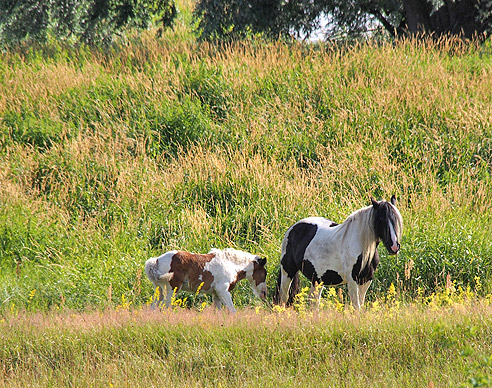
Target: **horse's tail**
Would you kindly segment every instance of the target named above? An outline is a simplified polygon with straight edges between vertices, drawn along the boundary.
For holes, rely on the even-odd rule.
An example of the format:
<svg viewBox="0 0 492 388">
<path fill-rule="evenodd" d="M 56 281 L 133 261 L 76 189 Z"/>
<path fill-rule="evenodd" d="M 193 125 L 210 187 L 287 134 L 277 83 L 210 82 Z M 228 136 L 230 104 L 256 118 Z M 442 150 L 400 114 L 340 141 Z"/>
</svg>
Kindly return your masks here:
<svg viewBox="0 0 492 388">
<path fill-rule="evenodd" d="M 170 282 L 172 279 L 174 275 L 174 273 L 172 272 L 170 273 L 163 274 L 159 276 L 159 280 L 164 281 Z"/>
<path fill-rule="evenodd" d="M 174 273 L 167 273 L 163 274 L 159 269 L 159 265 L 158 260 L 157 258 L 150 258 L 145 264 L 145 271 L 148 277 L 152 282 L 163 281 L 171 281 L 172 277 L 173 277 Z"/>
<path fill-rule="evenodd" d="M 295 295 L 299 292 L 299 283 L 300 285 L 299 277 L 299 273 L 297 272 L 292 280 L 289 290 L 289 293 L 286 305 L 290 307 L 293 303 Z M 282 272 L 280 269 L 277 278 L 277 282 L 274 294 L 273 301 L 277 305 L 281 303 L 281 292 L 280 290 L 281 288 Z"/>
</svg>

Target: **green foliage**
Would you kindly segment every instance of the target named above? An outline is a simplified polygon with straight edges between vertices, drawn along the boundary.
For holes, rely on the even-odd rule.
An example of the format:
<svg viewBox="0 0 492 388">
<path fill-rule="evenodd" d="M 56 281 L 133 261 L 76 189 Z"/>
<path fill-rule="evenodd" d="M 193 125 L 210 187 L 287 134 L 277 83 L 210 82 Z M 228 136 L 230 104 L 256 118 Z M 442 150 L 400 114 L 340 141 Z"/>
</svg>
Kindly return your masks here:
<svg viewBox="0 0 492 388">
<path fill-rule="evenodd" d="M 306 1 L 284 3 L 277 0 L 268 2 L 253 0 L 245 2 L 233 0 L 200 0 L 194 11 L 194 17 L 198 22 L 197 31 L 201 39 L 216 41 L 225 41 L 261 35 L 270 38 L 286 37 L 290 35 L 290 27 L 297 26 L 296 32 L 306 29 L 311 29 L 312 17 L 307 15 L 312 12 Z"/>
<path fill-rule="evenodd" d="M 177 12 L 174 2 L 165 0 L 53 0 L 40 2 L 36 0 L 31 0 L 20 2 L 8 0 L 0 3 L 0 44 L 7 45 L 14 45 L 24 42 L 45 42 L 51 40 L 62 40 L 72 43 L 80 41 L 94 45 L 111 42 L 116 34 L 120 34 L 128 28 L 147 29 L 152 23 L 163 28 L 172 26 Z"/>
<path fill-rule="evenodd" d="M 489 2 L 473 0 L 457 0 L 454 5 L 428 0 L 420 0 L 409 4 L 404 1 L 370 0 L 347 1 L 341 0 L 296 0 L 287 2 L 275 1 L 266 2 L 255 0 L 240 1 L 236 0 L 200 0 L 195 10 L 195 17 L 198 21 L 198 31 L 201 38 L 207 40 L 219 40 L 224 41 L 260 35 L 268 38 L 289 37 L 308 37 L 314 31 L 322 29 L 325 37 L 332 40 L 387 36 L 400 37 L 410 34 L 428 33 L 440 36 L 449 34 L 463 35 L 470 39 L 474 35 L 490 32 L 491 24 L 491 11 Z"/>
</svg>

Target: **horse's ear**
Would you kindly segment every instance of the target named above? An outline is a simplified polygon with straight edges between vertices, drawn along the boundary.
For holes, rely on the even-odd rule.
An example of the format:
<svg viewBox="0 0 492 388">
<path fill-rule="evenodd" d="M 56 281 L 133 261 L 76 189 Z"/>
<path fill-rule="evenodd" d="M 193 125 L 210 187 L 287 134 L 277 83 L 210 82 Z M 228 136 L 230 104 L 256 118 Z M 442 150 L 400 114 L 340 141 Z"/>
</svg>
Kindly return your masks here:
<svg viewBox="0 0 492 388">
<path fill-rule="evenodd" d="M 258 257 L 257 260 L 258 264 L 263 267 L 265 266 L 267 261 L 266 258 L 262 258 Z"/>
<path fill-rule="evenodd" d="M 395 205 L 396 203 L 396 196 L 393 194 L 390 201 L 391 201 L 391 204 Z"/>
<path fill-rule="evenodd" d="M 371 202 L 373 206 L 374 207 L 378 207 L 379 205 L 379 204 L 371 195 Z"/>
</svg>

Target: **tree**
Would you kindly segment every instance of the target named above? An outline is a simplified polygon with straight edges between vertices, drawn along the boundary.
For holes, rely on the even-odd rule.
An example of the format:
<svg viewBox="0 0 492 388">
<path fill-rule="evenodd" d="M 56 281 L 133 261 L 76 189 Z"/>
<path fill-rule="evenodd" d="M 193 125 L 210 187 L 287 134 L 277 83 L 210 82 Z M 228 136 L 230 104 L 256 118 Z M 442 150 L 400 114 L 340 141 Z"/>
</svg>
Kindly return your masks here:
<svg viewBox="0 0 492 388">
<path fill-rule="evenodd" d="M 154 22 L 164 28 L 172 25 L 176 15 L 176 8 L 173 0 L 25 0 L 21 1 L 13 0 L 0 0 L 0 43 L 9 44 L 15 44 L 25 41 L 45 41 L 50 38 L 72 41 L 80 41 L 91 44 L 111 41 L 114 35 L 122 32 L 127 28 L 145 29 Z"/>
<path fill-rule="evenodd" d="M 490 33 L 492 22 L 492 0 L 282 0 L 200 0 L 195 10 L 195 16 L 199 21 L 199 33 L 203 39 L 232 39 L 253 34 L 262 34 L 268 36 L 305 36 L 320 28 L 321 22 L 325 21 L 328 38 L 358 36 L 374 30 L 385 31 L 392 36 L 427 34 L 438 36 L 449 34 L 471 37 L 475 34 Z"/>
</svg>

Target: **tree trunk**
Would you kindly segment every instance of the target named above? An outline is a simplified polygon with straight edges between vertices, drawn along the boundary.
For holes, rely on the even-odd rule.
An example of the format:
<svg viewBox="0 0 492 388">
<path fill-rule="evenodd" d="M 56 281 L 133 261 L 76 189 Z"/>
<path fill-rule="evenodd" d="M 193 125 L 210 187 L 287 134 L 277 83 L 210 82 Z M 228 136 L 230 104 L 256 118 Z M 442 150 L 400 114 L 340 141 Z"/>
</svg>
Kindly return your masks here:
<svg viewBox="0 0 492 388">
<path fill-rule="evenodd" d="M 402 0 L 405 14 L 407 33 L 414 35 L 420 33 L 430 33 L 439 36 L 444 34 L 461 35 L 470 39 L 475 34 L 485 31 L 485 23 L 480 22 L 479 11 L 480 0 L 444 0 L 443 4 L 437 9 L 434 9 L 430 0 Z"/>
<path fill-rule="evenodd" d="M 432 10 L 432 6 L 429 7 L 430 4 L 425 0 L 403 0 L 404 9 L 407 25 L 407 32 L 413 35 L 416 34 L 431 31 L 432 27 L 431 26 L 430 14 Z"/>
<path fill-rule="evenodd" d="M 484 27 L 479 19 L 478 4 L 477 0 L 458 0 L 454 1 L 450 0 L 446 0 L 442 6 L 434 12 L 431 18 L 434 32 L 438 34 L 444 34 L 463 35 L 464 37 L 471 38 L 474 33 L 480 33 L 484 31 Z"/>
</svg>

